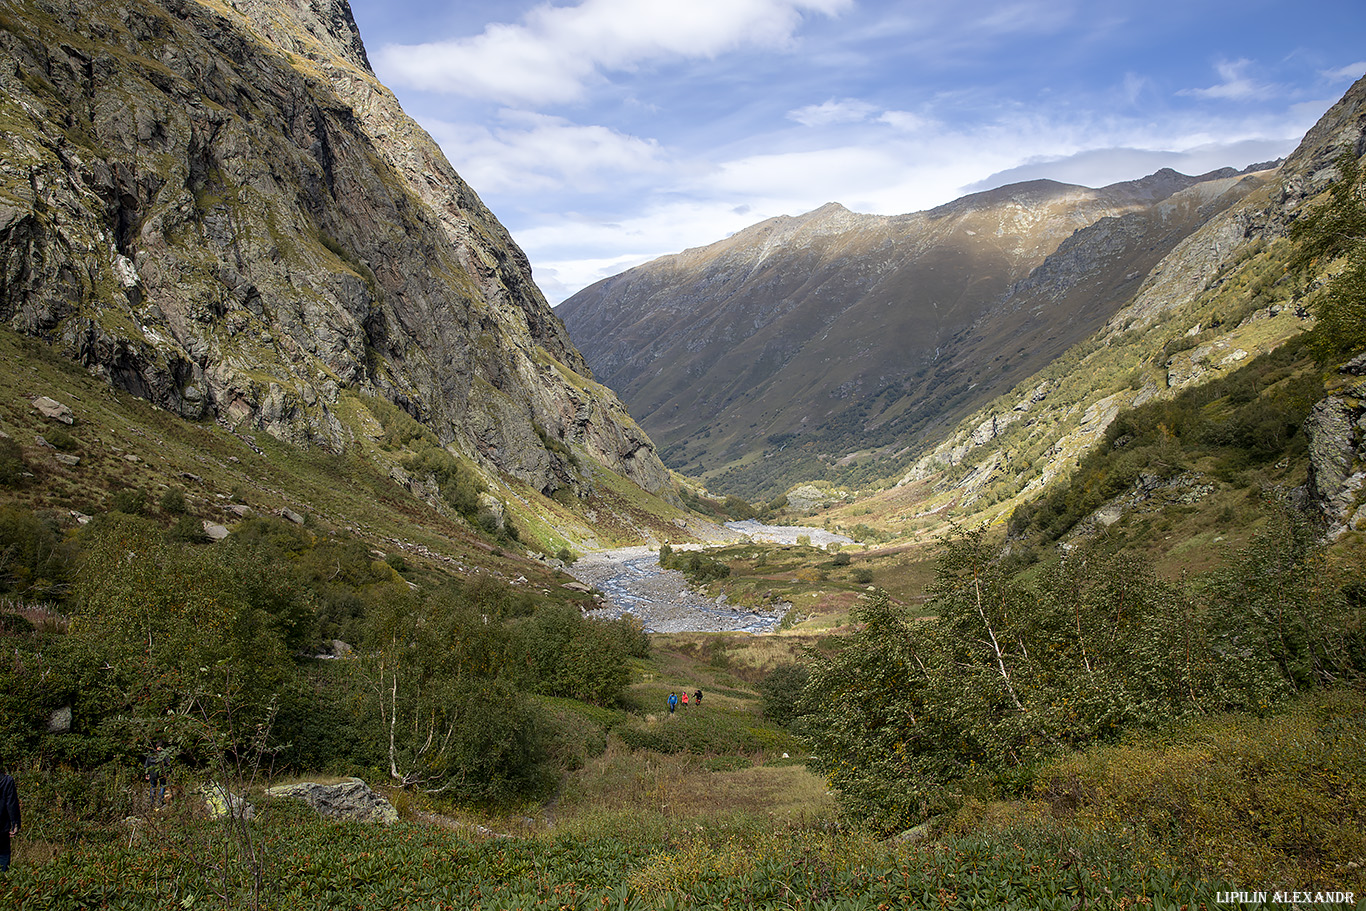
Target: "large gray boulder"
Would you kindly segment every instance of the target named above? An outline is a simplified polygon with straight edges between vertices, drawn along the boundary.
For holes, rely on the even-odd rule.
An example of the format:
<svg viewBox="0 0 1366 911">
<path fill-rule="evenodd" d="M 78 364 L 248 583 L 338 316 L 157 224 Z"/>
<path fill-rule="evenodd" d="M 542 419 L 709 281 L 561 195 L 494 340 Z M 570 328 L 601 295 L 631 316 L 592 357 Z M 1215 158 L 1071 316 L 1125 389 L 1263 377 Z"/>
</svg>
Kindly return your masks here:
<svg viewBox="0 0 1366 911">
<path fill-rule="evenodd" d="M 1315 404 L 1304 425 L 1309 441 L 1310 464 L 1306 489 L 1311 503 L 1325 521 L 1328 539 L 1336 539 L 1366 517 L 1358 518 L 1359 494 L 1366 481 L 1366 403 L 1366 384 L 1359 384 L 1343 393 L 1329 396 Z"/>
<path fill-rule="evenodd" d="M 398 815 L 393 805 L 358 778 L 350 778 L 335 784 L 322 784 L 314 782 L 306 782 L 269 788 L 267 794 L 272 797 L 296 799 L 307 803 L 325 817 L 389 824 L 397 821 Z"/>
</svg>

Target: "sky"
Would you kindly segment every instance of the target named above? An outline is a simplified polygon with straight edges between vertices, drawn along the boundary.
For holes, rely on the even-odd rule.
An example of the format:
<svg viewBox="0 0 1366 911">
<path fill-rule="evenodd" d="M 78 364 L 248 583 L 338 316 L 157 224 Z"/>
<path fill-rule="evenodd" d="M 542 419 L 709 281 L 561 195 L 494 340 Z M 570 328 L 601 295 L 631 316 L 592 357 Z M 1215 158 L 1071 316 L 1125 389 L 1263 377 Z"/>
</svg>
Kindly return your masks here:
<svg viewBox="0 0 1366 911">
<path fill-rule="evenodd" d="M 592 283 L 657 257 L 714 242 L 771 216 L 803 214 L 831 201 L 861 213 L 892 215 L 924 210 L 980 190 L 1038 177 L 1097 187 L 1170 167 L 1190 175 L 1281 158 L 1366 69 L 1366 11 L 1357 0 L 1207 2 L 1199 0 L 505 0 L 350 0 L 374 69 L 528 254 L 537 283 L 553 305 Z"/>
</svg>

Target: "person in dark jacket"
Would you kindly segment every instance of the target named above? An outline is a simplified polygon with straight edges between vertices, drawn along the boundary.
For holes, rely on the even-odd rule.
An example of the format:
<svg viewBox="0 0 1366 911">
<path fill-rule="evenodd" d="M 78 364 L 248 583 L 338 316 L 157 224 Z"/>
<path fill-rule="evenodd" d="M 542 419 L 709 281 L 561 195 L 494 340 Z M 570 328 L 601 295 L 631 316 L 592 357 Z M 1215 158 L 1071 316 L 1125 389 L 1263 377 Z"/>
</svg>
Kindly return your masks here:
<svg viewBox="0 0 1366 911">
<path fill-rule="evenodd" d="M 11 857 L 11 837 L 17 834 L 20 828 L 21 812 L 15 781 L 8 773 L 0 772 L 0 872 L 7 872 Z M 0 764 L 0 770 L 6 768 Z"/>
<path fill-rule="evenodd" d="M 144 761 L 144 768 L 145 778 L 149 786 L 149 800 L 153 810 L 160 808 L 164 803 L 169 776 L 169 757 L 162 742 L 157 742 L 153 750 L 146 757 Z"/>
</svg>

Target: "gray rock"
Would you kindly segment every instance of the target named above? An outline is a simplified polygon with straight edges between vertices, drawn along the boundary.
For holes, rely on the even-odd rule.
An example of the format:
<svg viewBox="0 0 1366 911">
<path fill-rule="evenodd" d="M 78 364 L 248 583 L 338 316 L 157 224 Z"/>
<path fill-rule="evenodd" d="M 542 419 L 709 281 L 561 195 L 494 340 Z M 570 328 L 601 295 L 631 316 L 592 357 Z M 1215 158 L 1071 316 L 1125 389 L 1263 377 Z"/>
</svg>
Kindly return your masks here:
<svg viewBox="0 0 1366 911">
<path fill-rule="evenodd" d="M 223 525 L 204 520 L 202 523 L 205 535 L 213 541 L 220 541 L 226 539 L 230 533 L 229 529 Z"/>
<path fill-rule="evenodd" d="M 80 457 L 75 455 L 60 452 L 54 454 L 54 459 L 60 463 L 69 466 L 74 466 L 78 465 L 80 461 Z"/>
<path fill-rule="evenodd" d="M 302 515 L 288 508 L 281 508 L 280 515 L 294 524 L 301 525 L 305 524 L 305 517 Z"/>
<path fill-rule="evenodd" d="M 200 794 L 210 818 L 218 819 L 231 814 L 234 818 L 251 820 L 255 817 L 255 808 L 245 797 L 226 790 L 216 783 L 211 782 L 203 785 L 200 789 Z"/>
<path fill-rule="evenodd" d="M 67 733 L 72 730 L 73 720 L 73 706 L 67 705 L 52 712 L 48 724 L 48 732 L 56 734 Z"/>
<path fill-rule="evenodd" d="M 300 800 L 311 806 L 325 817 L 386 824 L 396 822 L 398 818 L 397 812 L 389 801 L 369 788 L 360 778 L 349 778 L 342 782 L 330 785 L 308 782 L 269 788 L 267 794 L 272 797 Z"/>
<path fill-rule="evenodd" d="M 496 532 L 503 530 L 505 526 L 505 515 L 504 504 L 489 493 L 485 492 L 478 495 L 478 512 L 480 521 L 489 531 Z"/>
<path fill-rule="evenodd" d="M 1362 354 L 1350 360 L 1339 369 L 1339 372 L 1348 375 L 1361 376 L 1366 375 L 1366 354 Z"/>
<path fill-rule="evenodd" d="M 46 417 L 57 420 L 68 425 L 74 424 L 74 414 L 69 407 L 46 396 L 39 396 L 32 401 L 33 407 Z"/>
<path fill-rule="evenodd" d="M 1328 524 L 1328 537 L 1335 538 L 1345 530 L 1357 506 L 1358 493 L 1366 477 L 1362 465 L 1366 458 L 1366 446 L 1356 428 L 1366 409 L 1363 404 L 1341 396 L 1330 396 L 1316 403 L 1304 425 L 1309 442 L 1308 448 L 1310 463 L 1306 488 L 1311 503 Z"/>
<path fill-rule="evenodd" d="M 919 844 L 929 839 L 931 830 L 931 822 L 926 822 L 918 825 L 901 833 L 895 837 L 894 841 L 904 844 Z"/>
</svg>

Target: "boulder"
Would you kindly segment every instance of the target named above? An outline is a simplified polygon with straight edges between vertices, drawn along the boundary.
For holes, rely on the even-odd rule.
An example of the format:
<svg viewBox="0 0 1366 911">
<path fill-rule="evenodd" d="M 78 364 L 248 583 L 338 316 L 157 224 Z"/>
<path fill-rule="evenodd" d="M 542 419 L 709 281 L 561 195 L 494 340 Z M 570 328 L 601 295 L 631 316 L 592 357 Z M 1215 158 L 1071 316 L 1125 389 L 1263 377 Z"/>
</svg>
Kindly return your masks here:
<svg viewBox="0 0 1366 911">
<path fill-rule="evenodd" d="M 225 789 L 216 783 L 210 782 L 201 786 L 200 793 L 210 818 L 217 819 L 230 814 L 239 819 L 253 819 L 255 815 L 254 806 L 242 796 Z"/>
<path fill-rule="evenodd" d="M 505 513 L 504 504 L 490 494 L 486 492 L 478 494 L 478 512 L 480 523 L 490 532 L 501 532 L 505 526 Z"/>
<path fill-rule="evenodd" d="M 73 706 L 67 705 L 56 710 L 51 713 L 48 724 L 48 732 L 56 734 L 68 733 L 72 730 L 73 718 Z"/>
<path fill-rule="evenodd" d="M 220 541 L 225 539 L 229 536 L 230 532 L 226 526 L 203 519 L 202 524 L 205 535 L 210 539 L 214 541 Z"/>
<path fill-rule="evenodd" d="M 360 778 L 350 778 L 338 783 L 329 785 L 307 782 L 273 787 L 267 790 L 268 796 L 300 800 L 308 804 L 325 817 L 386 824 L 396 822 L 399 816 L 391 803 L 368 787 Z"/>
<path fill-rule="evenodd" d="M 1327 538 L 1335 539 L 1345 532 L 1358 505 L 1358 494 L 1366 479 L 1365 431 L 1360 426 L 1366 422 L 1366 407 L 1357 398 L 1332 394 L 1318 402 L 1304 423 L 1304 428 L 1309 441 L 1308 450 L 1310 463 L 1306 488 L 1313 505 L 1328 525 Z"/>
<path fill-rule="evenodd" d="M 33 407 L 46 417 L 70 425 L 74 423 L 74 415 L 69 407 L 46 396 L 39 396 L 32 401 Z"/>
</svg>

